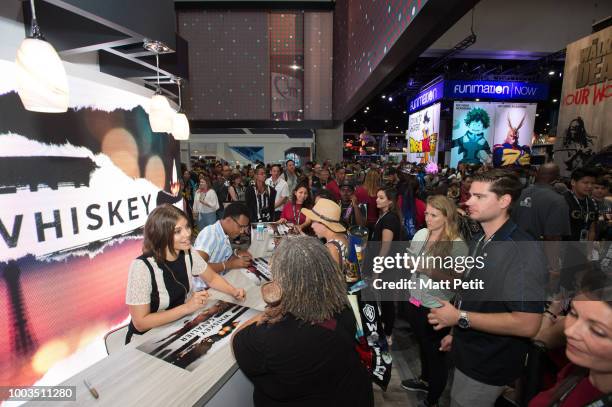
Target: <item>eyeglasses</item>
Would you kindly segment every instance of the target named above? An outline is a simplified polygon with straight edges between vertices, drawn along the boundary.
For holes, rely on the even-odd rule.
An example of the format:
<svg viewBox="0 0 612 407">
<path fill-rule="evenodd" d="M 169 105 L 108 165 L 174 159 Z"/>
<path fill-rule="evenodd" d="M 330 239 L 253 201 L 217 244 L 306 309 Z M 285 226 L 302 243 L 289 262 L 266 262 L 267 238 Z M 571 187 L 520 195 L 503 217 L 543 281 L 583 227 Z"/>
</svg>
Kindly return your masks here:
<svg viewBox="0 0 612 407">
<path fill-rule="evenodd" d="M 241 231 L 248 231 L 249 226 L 250 228 L 250 223 L 249 223 L 245 225 L 240 224 L 238 221 L 233 218 L 230 217 L 232 220 L 233 221 L 239 226 Z"/>
</svg>

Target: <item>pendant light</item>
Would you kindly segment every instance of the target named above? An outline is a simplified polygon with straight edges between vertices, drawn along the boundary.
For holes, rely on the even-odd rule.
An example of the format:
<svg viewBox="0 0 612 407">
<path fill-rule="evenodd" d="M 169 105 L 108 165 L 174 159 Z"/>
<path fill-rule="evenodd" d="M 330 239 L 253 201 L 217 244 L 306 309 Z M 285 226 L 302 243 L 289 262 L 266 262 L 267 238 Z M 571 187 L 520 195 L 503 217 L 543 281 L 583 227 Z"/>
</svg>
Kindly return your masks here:
<svg viewBox="0 0 612 407">
<path fill-rule="evenodd" d="M 144 48 L 155 53 L 156 57 L 157 77 L 157 90 L 151 99 L 149 111 L 149 120 L 151 128 L 153 132 L 165 132 L 170 133 L 173 127 L 174 111 L 170 106 L 168 99 L 162 95 L 160 83 L 159 66 L 159 52 L 166 46 L 159 42 L 146 40 L 144 44 Z"/>
<path fill-rule="evenodd" d="M 30 35 L 23 40 L 17 52 L 15 63 L 16 69 L 17 92 L 26 110 L 35 112 L 54 113 L 61 113 L 67 111 L 69 100 L 68 82 L 64 66 L 58 54 L 52 45 L 45 40 L 37 23 L 34 0 L 30 0 L 30 6 L 32 15 Z"/>
<path fill-rule="evenodd" d="M 178 88 L 178 95 L 179 109 L 174 116 L 172 133 L 173 137 L 177 140 L 188 140 L 190 135 L 190 131 L 189 122 L 186 116 L 182 111 L 181 78 L 177 78 L 176 81 Z"/>
</svg>

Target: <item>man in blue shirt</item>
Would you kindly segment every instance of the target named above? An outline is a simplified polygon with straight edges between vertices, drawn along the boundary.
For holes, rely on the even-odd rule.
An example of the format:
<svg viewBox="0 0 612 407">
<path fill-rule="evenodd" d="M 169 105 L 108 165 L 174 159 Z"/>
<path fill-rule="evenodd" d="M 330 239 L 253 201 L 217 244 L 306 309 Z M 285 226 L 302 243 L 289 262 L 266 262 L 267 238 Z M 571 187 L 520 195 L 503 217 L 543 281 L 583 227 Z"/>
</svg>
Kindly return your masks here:
<svg viewBox="0 0 612 407">
<path fill-rule="evenodd" d="M 249 233 L 250 229 L 249 210 L 244 204 L 238 203 L 232 203 L 226 207 L 222 219 L 206 227 L 199 233 L 193 246 L 196 250 L 214 271 L 218 273 L 222 273 L 228 270 L 236 268 L 243 268 L 249 266 L 253 257 L 247 252 L 234 252 L 231 246 L 231 242 L 243 233 Z"/>
</svg>

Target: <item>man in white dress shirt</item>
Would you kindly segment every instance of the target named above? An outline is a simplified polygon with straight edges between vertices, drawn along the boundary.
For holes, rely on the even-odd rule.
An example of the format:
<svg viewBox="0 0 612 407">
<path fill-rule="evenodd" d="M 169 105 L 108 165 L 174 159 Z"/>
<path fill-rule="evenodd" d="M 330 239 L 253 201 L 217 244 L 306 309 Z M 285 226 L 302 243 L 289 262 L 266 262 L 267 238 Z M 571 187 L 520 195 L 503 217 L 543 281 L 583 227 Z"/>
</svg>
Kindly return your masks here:
<svg viewBox="0 0 612 407">
<path fill-rule="evenodd" d="M 271 169 L 271 177 L 266 180 L 266 185 L 275 188 L 276 192 L 275 208 L 274 221 L 280 219 L 280 215 L 283 207 L 289 198 L 290 194 L 289 188 L 287 182 L 280 176 L 282 171 L 280 164 L 274 164 Z"/>
</svg>

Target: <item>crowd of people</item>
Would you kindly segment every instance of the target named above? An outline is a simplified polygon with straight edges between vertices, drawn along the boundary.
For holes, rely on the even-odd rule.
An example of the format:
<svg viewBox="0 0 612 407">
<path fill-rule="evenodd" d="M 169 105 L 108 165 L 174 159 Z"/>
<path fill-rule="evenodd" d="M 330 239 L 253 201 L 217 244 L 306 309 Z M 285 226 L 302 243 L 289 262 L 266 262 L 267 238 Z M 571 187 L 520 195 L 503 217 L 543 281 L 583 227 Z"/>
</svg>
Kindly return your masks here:
<svg viewBox="0 0 612 407">
<path fill-rule="evenodd" d="M 402 382 L 404 389 L 425 394 L 423 406 L 437 406 L 451 376 L 450 392 L 451 406 L 493 406 L 502 396 L 517 405 L 544 406 L 609 405 L 612 392 L 612 292 L 610 274 L 612 227 L 612 171 L 605 168 L 580 168 L 564 180 L 553 162 L 534 168 L 494 169 L 473 165 L 427 167 L 413 163 L 307 162 L 301 169 L 290 159 L 284 164 L 235 165 L 197 162 L 183 172 L 182 188 L 185 212 L 164 204 L 153 211 L 146 222 L 143 254 L 130 269 L 126 300 L 132 317 L 129 336 L 180 318 L 205 303 L 206 295 L 188 276 L 200 276 L 201 286 L 208 285 L 242 300 L 245 290 L 231 286 L 222 276 L 227 270 L 249 266 L 251 254 L 233 248 L 241 235 L 249 235 L 251 222 L 291 223 L 302 236 L 284 238 L 271 259 L 272 285 L 267 287 L 273 294 L 266 311 L 237 330 L 232 345 L 240 368 L 255 383 L 255 405 L 373 405 L 371 381 L 355 350 L 355 317 L 347 304 L 343 265 L 349 253 L 347 231 L 354 227 L 367 228 L 370 242 L 404 242 L 413 256 L 484 257 L 484 268 L 461 271 L 423 266 L 410 275 L 412 281 L 483 281 L 484 291 L 454 290 L 420 283 L 398 301 L 379 301 L 380 317 L 388 344 L 393 343 L 395 319 L 407 320 L 419 350 L 421 375 Z"/>
</svg>

